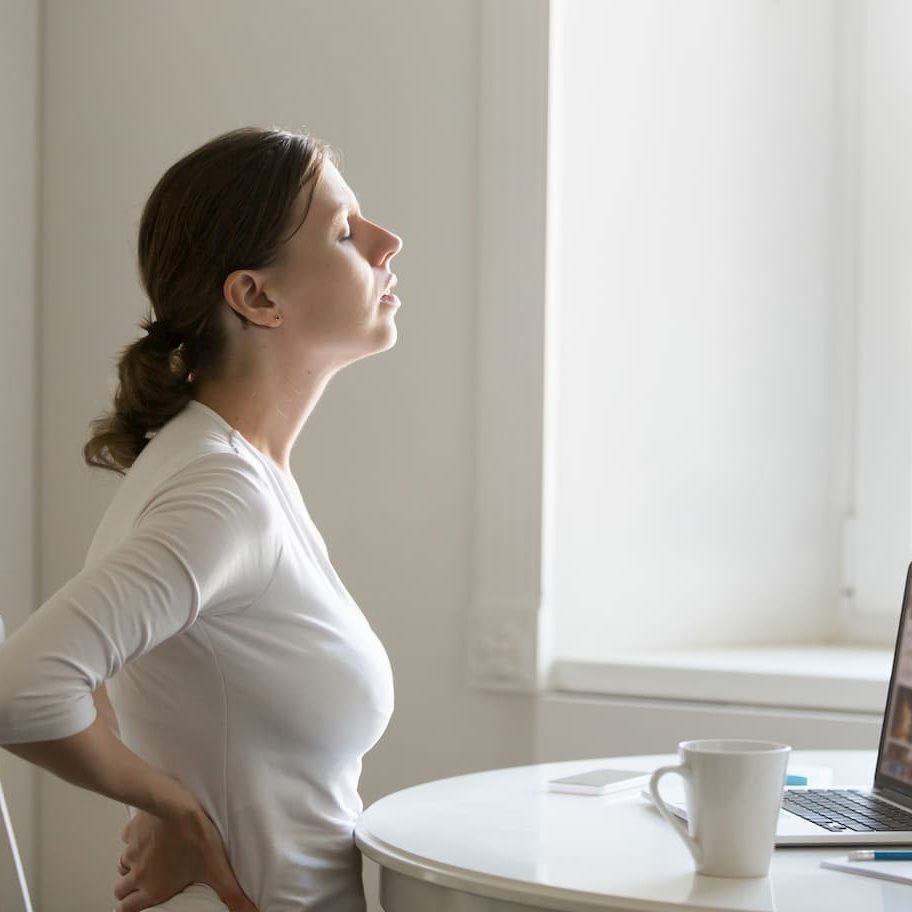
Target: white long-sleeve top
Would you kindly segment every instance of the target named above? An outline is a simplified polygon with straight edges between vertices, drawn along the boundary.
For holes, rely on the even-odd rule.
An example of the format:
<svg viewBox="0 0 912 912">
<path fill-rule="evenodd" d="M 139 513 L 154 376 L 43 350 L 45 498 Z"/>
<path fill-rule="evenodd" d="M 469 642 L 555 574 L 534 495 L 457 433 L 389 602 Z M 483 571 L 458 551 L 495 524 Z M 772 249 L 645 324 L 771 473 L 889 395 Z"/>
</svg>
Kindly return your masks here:
<svg viewBox="0 0 912 912">
<path fill-rule="evenodd" d="M 97 718 L 92 692 L 105 681 L 124 744 L 150 764 L 175 776 L 193 792 L 219 829 L 240 885 L 261 912 L 364 912 L 360 855 L 353 841 L 353 826 L 363 807 L 357 788 L 364 754 L 381 738 L 394 709 L 393 677 L 386 651 L 336 573 L 295 481 L 207 406 L 194 400 L 151 439 L 123 479 L 94 536 L 83 570 L 55 593 L 0 648 L 0 745 L 64 738 L 84 730 Z M 226 908 L 209 885 L 194 884 L 156 908 L 173 912 L 222 912 Z"/>
</svg>

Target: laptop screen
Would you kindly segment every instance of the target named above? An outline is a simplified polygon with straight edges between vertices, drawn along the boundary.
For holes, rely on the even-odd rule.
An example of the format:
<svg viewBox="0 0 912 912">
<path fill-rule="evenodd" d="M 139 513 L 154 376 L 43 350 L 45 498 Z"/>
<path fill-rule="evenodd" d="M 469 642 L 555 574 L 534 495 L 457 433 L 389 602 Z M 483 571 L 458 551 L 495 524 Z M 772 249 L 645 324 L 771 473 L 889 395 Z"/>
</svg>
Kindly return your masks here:
<svg viewBox="0 0 912 912">
<path fill-rule="evenodd" d="M 912 564 L 907 573 L 902 610 L 895 651 L 893 668 L 882 730 L 875 782 L 877 786 L 893 788 L 912 796 L 912 620 Z"/>
</svg>

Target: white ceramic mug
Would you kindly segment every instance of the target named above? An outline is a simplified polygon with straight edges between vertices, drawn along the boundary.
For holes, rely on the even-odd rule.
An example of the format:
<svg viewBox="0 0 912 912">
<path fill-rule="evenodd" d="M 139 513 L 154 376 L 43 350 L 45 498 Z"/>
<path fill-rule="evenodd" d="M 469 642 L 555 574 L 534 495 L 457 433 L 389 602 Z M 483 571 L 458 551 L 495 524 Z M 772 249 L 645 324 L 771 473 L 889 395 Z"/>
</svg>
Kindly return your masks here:
<svg viewBox="0 0 912 912">
<path fill-rule="evenodd" d="M 660 767 L 652 774 L 649 787 L 655 805 L 684 841 L 694 859 L 698 874 L 724 877 L 760 877 L 768 874 L 775 842 L 775 835 L 783 794 L 790 746 L 772 742 L 736 739 L 682 741 L 678 747 L 680 765 Z M 675 773 L 684 778 L 688 826 L 669 810 L 659 793 L 658 782 L 667 773 Z"/>
</svg>

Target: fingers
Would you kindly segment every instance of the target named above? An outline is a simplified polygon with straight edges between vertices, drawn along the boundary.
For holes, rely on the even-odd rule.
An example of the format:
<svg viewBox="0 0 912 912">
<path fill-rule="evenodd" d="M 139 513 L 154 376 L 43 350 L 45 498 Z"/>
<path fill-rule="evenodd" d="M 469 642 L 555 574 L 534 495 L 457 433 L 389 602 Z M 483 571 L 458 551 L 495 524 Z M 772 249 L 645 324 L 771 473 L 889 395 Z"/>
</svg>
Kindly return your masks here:
<svg viewBox="0 0 912 912">
<path fill-rule="evenodd" d="M 244 892 L 227 862 L 227 859 L 223 859 L 218 866 L 223 872 L 216 883 L 209 883 L 222 901 L 228 908 L 229 912 L 259 912 Z"/>
<path fill-rule="evenodd" d="M 219 837 L 219 844 L 220 850 L 216 852 L 211 862 L 216 871 L 215 879 L 208 882 L 222 901 L 228 908 L 229 912 L 258 912 L 257 908 L 244 892 L 234 873 L 227 856 L 224 844 Z"/>
<path fill-rule="evenodd" d="M 257 908 L 253 905 L 247 897 L 242 895 L 235 904 L 227 903 L 229 912 L 258 912 Z M 225 901 L 224 897 L 220 897 L 224 901 Z"/>
<path fill-rule="evenodd" d="M 218 895 L 228 908 L 229 912 L 258 912 L 258 910 L 236 882 L 227 886 L 221 885 L 217 888 L 215 888 Z"/>
<path fill-rule="evenodd" d="M 119 877 L 114 886 L 113 894 L 117 900 L 121 900 L 136 890 L 136 875 L 131 872 L 123 876 Z"/>
<path fill-rule="evenodd" d="M 154 905 L 144 893 L 140 890 L 135 890 L 115 906 L 114 912 L 140 912 Z"/>
<path fill-rule="evenodd" d="M 230 912 L 249 912 L 250 908 L 249 902 L 246 897 L 240 891 L 230 887 L 226 889 L 222 884 L 217 887 L 213 887 L 221 900 L 227 907 Z"/>
</svg>

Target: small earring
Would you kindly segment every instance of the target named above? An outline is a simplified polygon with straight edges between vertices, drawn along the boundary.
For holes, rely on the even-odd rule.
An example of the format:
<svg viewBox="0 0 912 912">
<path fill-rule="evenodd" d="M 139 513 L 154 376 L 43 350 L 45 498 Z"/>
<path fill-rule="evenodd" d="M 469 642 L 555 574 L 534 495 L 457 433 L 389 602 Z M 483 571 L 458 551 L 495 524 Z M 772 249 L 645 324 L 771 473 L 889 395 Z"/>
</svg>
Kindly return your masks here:
<svg viewBox="0 0 912 912">
<path fill-rule="evenodd" d="M 276 312 L 274 320 L 279 321 L 281 318 L 281 316 L 278 312 L 277 314 Z"/>
</svg>

